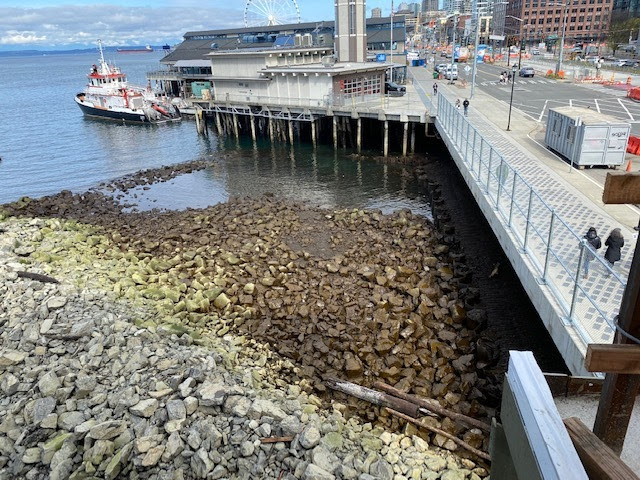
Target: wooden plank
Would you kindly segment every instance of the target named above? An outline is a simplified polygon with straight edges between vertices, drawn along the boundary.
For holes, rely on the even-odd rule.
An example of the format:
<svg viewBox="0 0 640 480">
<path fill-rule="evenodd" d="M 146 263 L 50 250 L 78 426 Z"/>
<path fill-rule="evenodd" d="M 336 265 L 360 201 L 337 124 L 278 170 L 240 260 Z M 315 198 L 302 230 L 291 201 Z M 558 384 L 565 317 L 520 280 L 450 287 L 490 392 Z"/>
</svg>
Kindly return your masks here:
<svg viewBox="0 0 640 480">
<path fill-rule="evenodd" d="M 640 203 L 640 173 L 621 173 L 608 173 L 606 177 L 602 200 L 604 204 L 636 204 Z"/>
<path fill-rule="evenodd" d="M 543 376 L 531 352 L 510 351 L 509 366 L 503 391 L 501 415 L 503 427 L 513 456 L 514 464 L 518 472 L 527 472 L 526 479 L 563 480 L 588 480 L 587 475 L 565 428 Z"/>
<path fill-rule="evenodd" d="M 585 469 L 591 480 L 639 480 L 637 475 L 606 445 L 581 422 L 580 418 L 572 417 L 564 420 L 565 425 L 573 443 Z"/>
<path fill-rule="evenodd" d="M 585 368 L 590 372 L 620 373 L 629 374 L 640 374 L 640 345 L 636 344 L 588 344 L 587 353 L 585 359 Z"/>
<path fill-rule="evenodd" d="M 598 394 L 602 391 L 603 379 L 593 377 L 571 376 L 565 374 L 549 373 L 543 373 L 553 397 L 566 397 L 591 394 Z"/>
<path fill-rule="evenodd" d="M 640 384 L 640 375 L 608 373 L 605 379 L 593 430 L 596 435 L 617 454 L 621 453 L 633 408 Z M 621 329 L 636 338 L 640 338 L 640 235 L 637 240 L 631 267 L 620 309 L 618 324 Z M 613 343 L 618 344 L 628 344 L 633 342 L 617 331 Z"/>
</svg>

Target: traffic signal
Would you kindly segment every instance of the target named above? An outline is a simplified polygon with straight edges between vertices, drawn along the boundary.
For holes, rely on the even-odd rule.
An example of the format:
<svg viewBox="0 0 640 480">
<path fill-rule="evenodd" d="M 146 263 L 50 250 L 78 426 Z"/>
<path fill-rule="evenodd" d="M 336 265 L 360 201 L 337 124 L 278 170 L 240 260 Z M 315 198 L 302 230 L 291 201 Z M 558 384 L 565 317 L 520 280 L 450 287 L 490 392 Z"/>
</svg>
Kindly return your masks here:
<svg viewBox="0 0 640 480">
<path fill-rule="evenodd" d="M 520 49 L 521 51 L 525 51 L 526 47 L 525 49 L 525 43 L 526 45 L 525 39 L 522 39 L 521 42 Z"/>
</svg>

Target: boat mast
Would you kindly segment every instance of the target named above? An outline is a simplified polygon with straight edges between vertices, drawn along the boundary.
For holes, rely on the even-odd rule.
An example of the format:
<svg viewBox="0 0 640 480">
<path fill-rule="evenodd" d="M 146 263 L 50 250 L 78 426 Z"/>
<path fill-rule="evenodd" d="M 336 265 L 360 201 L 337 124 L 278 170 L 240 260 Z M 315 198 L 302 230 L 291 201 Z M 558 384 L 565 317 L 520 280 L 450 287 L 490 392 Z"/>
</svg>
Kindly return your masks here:
<svg viewBox="0 0 640 480">
<path fill-rule="evenodd" d="M 100 39 L 98 39 L 98 43 L 100 55 L 101 69 L 103 74 L 107 74 L 108 72 L 108 67 L 107 65 L 103 54 L 102 43 Z"/>
</svg>

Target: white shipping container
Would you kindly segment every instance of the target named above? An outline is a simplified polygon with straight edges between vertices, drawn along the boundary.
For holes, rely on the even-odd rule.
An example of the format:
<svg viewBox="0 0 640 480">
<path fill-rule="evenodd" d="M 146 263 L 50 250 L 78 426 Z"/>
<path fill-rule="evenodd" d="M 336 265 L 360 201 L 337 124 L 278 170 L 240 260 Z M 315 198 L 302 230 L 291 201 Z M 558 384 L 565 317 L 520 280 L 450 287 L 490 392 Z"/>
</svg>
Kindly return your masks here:
<svg viewBox="0 0 640 480">
<path fill-rule="evenodd" d="M 580 168 L 597 165 L 615 167 L 623 165 L 631 125 L 611 116 L 599 113 L 597 111 L 581 107 L 559 107 L 549 110 L 545 140 L 545 144 L 551 149 L 559 153 Z"/>
</svg>

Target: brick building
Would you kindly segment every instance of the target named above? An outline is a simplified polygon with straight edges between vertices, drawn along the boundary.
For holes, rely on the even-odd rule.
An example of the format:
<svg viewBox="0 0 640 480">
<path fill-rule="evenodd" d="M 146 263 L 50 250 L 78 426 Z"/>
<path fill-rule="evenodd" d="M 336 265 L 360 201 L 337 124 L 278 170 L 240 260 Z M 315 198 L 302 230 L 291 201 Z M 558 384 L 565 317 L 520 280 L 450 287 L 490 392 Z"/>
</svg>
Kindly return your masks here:
<svg viewBox="0 0 640 480">
<path fill-rule="evenodd" d="M 564 17 L 567 13 L 565 37 L 565 43 L 597 41 L 605 41 L 610 23 L 613 0 L 509 0 L 506 10 L 505 21 L 505 34 L 510 35 L 515 35 L 529 43 L 545 42 L 552 43 L 561 37 Z"/>
</svg>

